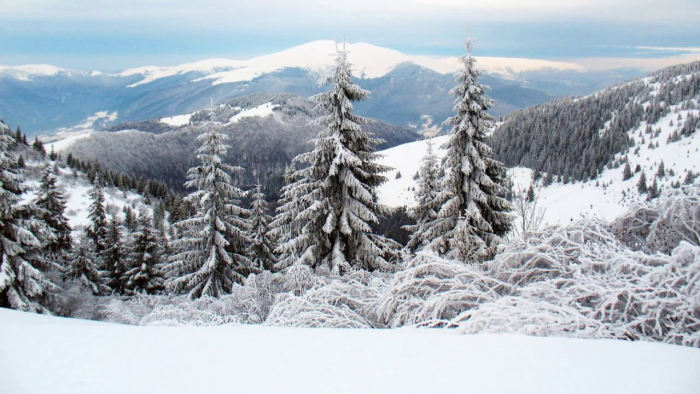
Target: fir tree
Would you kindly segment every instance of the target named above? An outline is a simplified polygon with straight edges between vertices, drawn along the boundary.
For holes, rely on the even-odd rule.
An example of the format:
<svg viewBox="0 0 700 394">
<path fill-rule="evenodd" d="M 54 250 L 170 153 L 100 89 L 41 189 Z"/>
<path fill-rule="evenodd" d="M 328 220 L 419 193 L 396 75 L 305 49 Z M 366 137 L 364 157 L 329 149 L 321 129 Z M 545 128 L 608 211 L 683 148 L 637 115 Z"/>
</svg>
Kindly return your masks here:
<svg viewBox="0 0 700 394">
<path fill-rule="evenodd" d="M 428 248 L 463 261 L 484 259 L 493 254 L 502 237 L 512 228 L 512 204 L 500 196 L 505 194 L 502 164 L 492 158 L 492 152 L 487 144 L 488 134 L 493 125 L 491 116 L 486 112 L 493 103 L 484 96 L 485 87 L 476 82 L 480 73 L 475 67 L 475 60 L 471 55 L 473 42 L 470 38 L 466 42 L 467 53 L 461 60 L 465 67 L 454 75 L 459 84 L 450 92 L 456 97 L 454 110 L 458 113 L 444 123 L 453 126 L 448 142 L 442 147 L 447 150 L 444 162 L 445 175 L 441 180 L 441 190 L 437 197 L 440 207 L 437 218 L 429 224 L 429 229 L 426 233 L 431 242 Z"/>
<path fill-rule="evenodd" d="M 409 209 L 408 216 L 417 222 L 413 225 L 408 225 L 403 227 L 411 234 L 407 246 L 411 250 L 415 250 L 426 245 L 425 233 L 426 229 L 426 224 L 431 222 L 437 218 L 437 212 L 439 208 L 436 204 L 436 196 L 438 192 L 439 172 L 439 160 L 434 150 L 434 142 L 430 139 L 426 140 L 427 147 L 426 155 L 422 158 L 419 170 L 418 189 L 416 193 L 416 206 Z"/>
<path fill-rule="evenodd" d="M 25 168 L 25 161 L 23 155 L 20 154 L 17 160 L 17 168 L 21 169 Z"/>
<path fill-rule="evenodd" d="M 661 160 L 658 166 L 658 170 L 657 171 L 656 176 L 660 178 L 665 177 L 666 173 L 665 170 L 665 166 L 663 160 Z"/>
<path fill-rule="evenodd" d="M 391 169 L 376 162 L 379 157 L 374 148 L 380 141 L 361 129 L 361 124 L 368 120 L 353 114 L 353 102 L 367 98 L 369 94 L 351 81 L 351 68 L 347 60 L 347 51 L 337 49 L 334 73 L 320 81 L 322 85 L 332 85 L 332 90 L 311 97 L 317 104 L 316 110 L 323 114 L 312 123 L 324 127 L 313 141 L 314 151 L 297 156 L 294 162 L 310 164 L 296 173 L 297 181 L 288 187 L 288 198 L 297 200 L 282 208 L 282 212 L 290 212 L 293 219 L 290 225 L 292 233 L 289 241 L 279 246 L 278 251 L 284 255 L 296 256 L 298 262 L 315 268 L 324 265 L 336 273 L 343 273 L 353 267 L 373 270 L 391 266 L 388 261 L 396 257 L 399 245 L 383 237 L 372 233 L 371 223 L 378 223 L 380 216 L 389 214 L 391 209 L 377 203 L 377 188 L 388 179 L 382 175 Z"/>
<path fill-rule="evenodd" d="M 639 164 L 638 163 L 635 167 L 635 171 L 633 172 L 638 173 L 641 171 L 641 168 Z"/>
<path fill-rule="evenodd" d="M 164 290 L 163 251 L 163 244 L 158 231 L 152 226 L 152 221 L 145 209 L 139 215 L 137 231 L 133 235 L 133 242 L 128 253 L 127 264 L 129 268 L 124 274 L 127 289 L 133 293 L 138 293 L 153 294 Z"/>
<path fill-rule="evenodd" d="M 657 178 L 655 177 L 651 187 L 648 190 L 647 200 L 651 200 L 657 198 L 660 194 L 660 190 L 657 182 Z"/>
<path fill-rule="evenodd" d="M 224 143 L 229 137 L 220 133 L 215 125 L 211 124 L 197 139 L 203 143 L 197 151 L 202 165 L 189 169 L 187 187 L 195 187 L 199 189 L 184 199 L 197 205 L 197 212 L 194 217 L 182 220 L 174 225 L 180 233 L 180 238 L 174 241 L 172 245 L 176 253 L 166 268 L 169 276 L 168 288 L 173 291 L 187 291 L 190 297 L 212 296 L 216 297 L 230 293 L 235 283 L 242 283 L 244 278 L 239 272 L 252 270 L 252 262 L 244 254 L 251 242 L 248 235 L 249 223 L 244 217 L 248 212 L 238 205 L 238 201 L 244 194 L 240 189 L 232 185 L 229 173 L 241 171 L 241 167 L 233 167 L 222 162 L 221 156 L 226 154 L 228 146 Z"/>
<path fill-rule="evenodd" d="M 645 173 L 643 171 L 637 184 L 637 188 L 639 193 L 642 194 L 642 193 L 646 193 L 648 189 L 646 179 Z"/>
<path fill-rule="evenodd" d="M 71 233 L 71 229 L 68 220 L 64 215 L 65 209 L 65 200 L 63 194 L 57 189 L 57 178 L 50 165 L 47 165 L 43 171 L 39 188 L 39 194 L 34 203 L 43 210 L 43 219 L 53 231 L 54 235 L 53 239 L 45 246 L 48 253 L 59 263 L 64 263 L 66 257 L 72 246 Z"/>
<path fill-rule="evenodd" d="M 285 185 L 282 189 L 276 215 L 270 225 L 270 235 L 275 238 L 278 245 L 285 244 L 292 238 L 292 234 L 296 234 L 300 233 L 299 222 L 294 223 L 297 227 L 292 232 L 292 223 L 297 213 L 303 211 L 308 205 L 304 201 L 294 198 L 295 189 L 293 188 L 298 180 L 296 177 L 296 169 L 293 162 L 285 168 L 284 177 Z M 291 265 L 296 261 L 297 257 L 291 249 L 282 251 L 278 249 L 279 253 L 278 257 L 277 268 L 282 268 Z"/>
<path fill-rule="evenodd" d="M 104 272 L 99 269 L 94 251 L 95 248 L 87 232 L 84 232 L 72 250 L 70 256 L 70 263 L 66 275 L 66 277 L 79 280 L 82 285 L 91 291 L 95 295 L 103 295 L 109 293 L 110 289 L 104 283 Z"/>
<path fill-rule="evenodd" d="M 251 232 L 251 242 L 249 250 L 249 255 L 257 269 L 272 271 L 276 262 L 276 257 L 273 252 L 275 248 L 275 243 L 270 233 L 269 224 L 272 219 L 269 215 L 265 196 L 261 191 L 261 186 L 258 185 L 255 192 L 252 197 L 252 208 L 250 212 Z"/>
<path fill-rule="evenodd" d="M 126 294 L 126 279 L 124 276 L 126 269 L 126 259 L 122 237 L 121 225 L 115 216 L 109 223 L 109 227 L 107 231 L 106 240 L 106 249 L 103 254 L 104 265 L 107 278 L 107 284 L 115 294 Z"/>
<path fill-rule="evenodd" d="M 626 163 L 624 168 L 623 171 L 623 181 L 625 181 L 631 179 L 633 175 L 631 171 L 631 167 L 630 167 L 629 163 Z"/>
<path fill-rule="evenodd" d="M 20 197 L 25 190 L 24 179 L 14 168 L 14 160 L 7 151 L 14 142 L 10 129 L 0 122 L 0 307 L 7 307 L 19 310 L 46 313 L 50 313 L 44 305 L 53 292 L 59 288 L 46 277 L 45 272 L 53 268 L 53 264 L 42 256 L 42 248 L 53 239 L 51 231 L 41 218 L 41 209 L 32 204 L 20 204 Z"/>
<path fill-rule="evenodd" d="M 86 230 L 86 234 L 90 239 L 92 243 L 94 253 L 99 257 L 106 247 L 107 223 L 103 185 L 97 172 L 94 178 L 92 190 L 90 194 L 92 201 L 88 211 L 88 219 L 90 220 L 90 224 Z"/>
<path fill-rule="evenodd" d="M 697 176 L 692 170 L 688 170 L 684 179 L 683 185 L 691 185 L 693 184 L 695 179 Z"/>
<path fill-rule="evenodd" d="M 532 185 L 530 185 L 528 189 L 526 194 L 526 198 L 527 202 L 532 203 L 535 201 L 535 194 Z"/>
</svg>

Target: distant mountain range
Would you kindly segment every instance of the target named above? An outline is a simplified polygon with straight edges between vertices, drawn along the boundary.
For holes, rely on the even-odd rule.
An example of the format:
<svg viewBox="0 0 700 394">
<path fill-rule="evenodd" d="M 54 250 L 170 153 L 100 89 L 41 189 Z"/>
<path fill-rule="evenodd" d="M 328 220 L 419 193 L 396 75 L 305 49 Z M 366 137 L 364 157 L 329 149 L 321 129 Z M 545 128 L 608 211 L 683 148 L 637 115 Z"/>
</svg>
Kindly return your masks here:
<svg viewBox="0 0 700 394">
<path fill-rule="evenodd" d="M 142 67 L 111 74 L 70 70 L 44 65 L 9 67 L 0 66 L 0 116 L 10 125 L 19 125 L 30 135 L 43 134 L 85 123 L 87 119 L 101 112 L 116 115 L 94 127 L 102 127 L 109 123 L 145 120 L 197 111 L 208 106 L 212 100 L 216 103 L 258 92 L 276 93 L 285 92 L 307 97 L 320 91 L 317 81 L 333 64 L 334 43 L 330 41 L 315 41 L 288 50 L 247 60 L 213 59 L 171 67 Z M 452 73 L 460 67 L 457 57 L 438 59 L 421 56 L 409 56 L 394 50 L 363 43 L 348 44 L 349 57 L 360 85 L 374 92 L 371 99 L 358 105 L 358 113 L 419 131 L 425 129 L 434 131 L 451 112 L 453 100 L 448 93 L 454 84 Z M 640 74 L 634 70 L 591 72 L 571 63 L 526 59 L 478 57 L 478 66 L 486 71 L 482 81 L 493 88 L 487 93 L 496 100 L 491 114 L 498 116 L 561 96 L 587 94 L 612 83 Z"/>
</svg>

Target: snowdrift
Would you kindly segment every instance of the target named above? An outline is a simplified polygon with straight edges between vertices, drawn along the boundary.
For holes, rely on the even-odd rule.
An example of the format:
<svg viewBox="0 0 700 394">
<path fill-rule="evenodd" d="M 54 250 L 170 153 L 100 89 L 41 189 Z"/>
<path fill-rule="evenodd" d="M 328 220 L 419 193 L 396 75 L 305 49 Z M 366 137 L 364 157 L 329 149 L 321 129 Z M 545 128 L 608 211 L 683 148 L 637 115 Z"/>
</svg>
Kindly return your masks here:
<svg viewBox="0 0 700 394">
<path fill-rule="evenodd" d="M 540 394 L 545 393 L 642 394 L 646 393 L 695 394 L 700 386 L 700 353 L 697 349 L 653 343 L 532 337 L 515 335 L 460 335 L 450 330 L 406 329 L 390 330 L 355 330 L 287 328 L 231 324 L 214 327 L 139 327 L 45 316 L 0 309 L 0 378 L 3 394 L 35 393 L 70 394 L 93 393 L 186 393 L 225 392 L 248 393 L 408 393 L 451 392 Z"/>
</svg>

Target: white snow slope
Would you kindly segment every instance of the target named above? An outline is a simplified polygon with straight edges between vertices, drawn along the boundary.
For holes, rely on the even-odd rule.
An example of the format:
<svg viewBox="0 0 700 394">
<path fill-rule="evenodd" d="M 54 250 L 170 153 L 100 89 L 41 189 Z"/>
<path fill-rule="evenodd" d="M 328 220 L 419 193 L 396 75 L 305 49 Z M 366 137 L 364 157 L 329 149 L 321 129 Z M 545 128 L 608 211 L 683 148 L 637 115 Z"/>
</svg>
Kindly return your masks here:
<svg viewBox="0 0 700 394">
<path fill-rule="evenodd" d="M 607 169 L 594 181 L 564 184 L 555 183 L 548 187 L 543 187 L 540 180 L 535 186 L 535 193 L 539 200 L 538 205 L 546 209 L 543 225 L 554 224 L 562 224 L 585 217 L 596 217 L 611 221 L 625 212 L 632 202 L 646 199 L 646 194 L 640 195 L 636 188 L 641 172 L 626 181 L 622 182 L 624 165 L 618 168 Z M 632 171 L 638 163 L 647 177 L 647 185 L 651 186 L 658 168 L 658 164 L 663 160 L 666 172 L 673 170 L 675 174 L 656 179 L 662 190 L 669 188 L 672 182 L 678 181 L 682 183 L 688 170 L 700 173 L 700 131 L 667 145 L 668 136 L 675 130 L 682 128 L 683 122 L 691 111 L 696 117 L 700 115 L 700 110 L 675 110 L 679 106 L 671 106 L 674 110 L 651 126 L 655 130 L 660 127 L 661 132 L 658 137 L 651 139 L 655 145 L 657 141 L 660 147 L 652 149 L 648 147 L 651 135 L 643 133 L 648 123 L 642 122 L 638 128 L 629 131 L 630 137 L 634 139 L 640 150 L 638 155 L 633 154 L 634 147 L 628 155 Z M 427 146 L 425 140 L 401 145 L 378 153 L 386 155 L 380 162 L 397 169 L 387 174 L 389 181 L 379 188 L 379 202 L 392 207 L 415 205 L 415 194 L 413 189 L 417 187 L 417 181 L 413 179 L 420 165 L 420 160 L 425 154 Z M 516 190 L 526 191 L 532 180 L 532 169 L 518 167 L 509 170 Z M 434 138 L 436 148 L 443 144 L 447 137 Z M 442 158 L 444 151 L 436 149 L 438 156 Z M 401 179 L 395 179 L 396 171 L 401 172 Z M 683 120 L 678 120 L 679 114 Z"/>
<path fill-rule="evenodd" d="M 281 70 L 285 68 L 300 68 L 319 73 L 334 65 L 335 42 L 328 40 L 320 40 L 311 42 L 279 52 L 246 60 L 212 59 L 170 67 L 162 67 L 150 66 L 126 70 L 117 75 L 124 76 L 143 75 L 144 79 L 129 86 L 134 87 L 162 78 L 197 71 L 208 75 L 198 80 L 210 79 L 216 84 L 249 81 L 264 74 Z M 400 64 L 409 62 L 443 74 L 451 73 L 459 69 L 461 65 L 456 57 L 440 58 L 406 55 L 395 50 L 364 43 L 346 44 L 349 60 L 353 65 L 354 75 L 361 78 L 377 78 L 385 75 Z M 479 66 L 487 72 L 508 76 L 520 72 L 543 69 L 555 69 L 584 71 L 582 67 L 575 64 L 534 59 L 487 57 L 478 57 Z"/>
<path fill-rule="evenodd" d="M 3 394 L 39 393 L 66 394 L 95 393 L 376 393 L 424 393 L 441 392 L 542 394 L 546 393 L 617 394 L 697 394 L 700 385 L 700 349 L 654 343 L 533 337 L 513 335 L 460 335 L 448 329 L 393 329 L 380 330 L 297 328 L 233 325 L 213 327 L 138 327 L 37 315 L 0 308 L 0 380 Z"/>
</svg>

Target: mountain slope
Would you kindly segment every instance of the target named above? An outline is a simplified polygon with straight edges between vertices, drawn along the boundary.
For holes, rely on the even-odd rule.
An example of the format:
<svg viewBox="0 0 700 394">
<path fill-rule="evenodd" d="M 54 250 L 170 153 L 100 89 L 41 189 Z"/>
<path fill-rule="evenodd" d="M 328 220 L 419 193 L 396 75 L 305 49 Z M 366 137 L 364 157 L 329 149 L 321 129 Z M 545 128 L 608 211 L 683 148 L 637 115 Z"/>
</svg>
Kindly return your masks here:
<svg viewBox="0 0 700 394">
<path fill-rule="evenodd" d="M 248 60 L 213 59 L 172 67 L 147 66 L 112 74 L 59 69 L 51 66 L 29 66 L 0 68 L 0 116 L 15 127 L 19 123 L 28 134 L 47 133 L 62 127 L 72 127 L 95 113 L 103 111 L 118 113 L 118 122 L 138 121 L 193 112 L 209 105 L 210 101 L 219 102 L 259 92 L 277 93 L 284 92 L 307 96 L 320 92 L 316 82 L 332 63 L 333 44 L 329 41 L 317 41 L 277 53 Z M 435 126 L 444 120 L 444 114 L 451 110 L 452 103 L 443 93 L 453 85 L 452 72 L 460 66 L 456 58 L 438 59 L 406 55 L 396 51 L 367 44 L 351 44 L 349 56 L 360 84 L 374 92 L 374 97 L 359 108 L 361 114 L 406 127 L 413 125 L 419 131 L 427 116 Z M 505 115 L 510 111 L 583 90 L 588 93 L 595 84 L 585 83 L 583 88 L 573 81 L 591 79 L 592 73 L 585 72 L 575 65 L 530 59 L 480 58 L 479 66 L 488 71 L 483 82 L 495 88 L 489 93 L 497 101 L 492 111 L 495 116 Z M 540 81 L 550 73 L 557 75 L 549 85 L 529 82 L 529 74 Z M 396 112 L 396 102 L 404 103 Z"/>
<path fill-rule="evenodd" d="M 282 185 L 281 176 L 285 166 L 298 154 L 310 150 L 312 145 L 308 143 L 319 131 L 318 127 L 309 126 L 309 122 L 315 117 L 313 104 L 307 99 L 289 94 L 257 94 L 231 100 L 227 104 L 215 106 L 213 113 L 207 110 L 180 117 L 155 120 L 139 123 L 129 123 L 112 127 L 106 132 L 93 132 L 68 144 L 59 145 L 65 153 L 71 152 L 87 160 L 97 160 L 111 169 L 162 181 L 176 190 L 182 190 L 187 170 L 197 162 L 195 151 L 199 145 L 194 139 L 207 124 L 202 121 L 215 121 L 231 139 L 228 144 L 232 146 L 225 160 L 230 164 L 240 166 L 245 169 L 242 179 L 235 180 L 242 185 L 250 185 L 262 182 L 269 199 L 275 200 Z M 376 122 L 362 126 L 385 141 L 384 148 L 416 140 L 420 137 L 410 130 L 381 122 Z"/>
<path fill-rule="evenodd" d="M 648 77 L 616 86 L 586 98 L 561 100 L 513 114 L 493 134 L 494 152 L 511 167 L 509 171 L 516 191 L 525 192 L 532 183 L 540 207 L 546 208 L 543 224 L 565 223 L 584 217 L 597 217 L 610 221 L 625 212 L 631 204 L 648 198 L 650 193 L 640 193 L 636 187 L 643 172 L 650 188 L 655 179 L 660 190 L 668 189 L 686 181 L 689 172 L 700 173 L 700 99 L 700 62 L 663 70 Z M 420 141 L 395 147 L 381 152 L 386 155 L 382 162 L 396 168 L 389 182 L 380 188 L 380 201 L 391 206 L 415 205 L 414 189 L 418 185 L 413 178 L 420 164 L 418 160 L 425 155 L 426 142 Z M 596 179 L 589 179 L 586 171 L 584 180 L 575 181 L 577 172 L 572 170 L 570 180 L 564 181 L 564 176 L 553 178 L 552 185 L 547 185 L 545 173 L 533 183 L 533 169 L 527 163 L 540 163 L 534 159 L 543 159 L 543 163 L 572 163 L 572 169 L 587 169 L 588 157 L 603 160 L 602 168 L 596 167 Z M 633 172 L 638 164 L 641 170 L 623 182 L 624 165 L 628 162 Z M 598 111 L 610 111 L 608 120 L 594 116 Z M 589 142 L 582 139 L 581 130 L 591 130 Z M 574 142 L 582 142 L 583 153 L 574 149 Z M 446 137 L 439 137 L 434 139 L 438 147 L 446 141 Z M 657 176 L 662 160 L 665 171 L 663 176 Z M 625 142 L 618 145 L 606 142 L 615 140 Z M 528 116 L 533 116 L 535 120 L 523 121 Z M 445 151 L 437 150 L 438 155 L 443 155 Z M 396 172 L 400 172 L 402 177 L 396 178 Z"/>
</svg>

